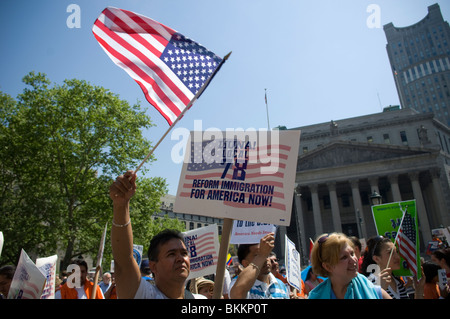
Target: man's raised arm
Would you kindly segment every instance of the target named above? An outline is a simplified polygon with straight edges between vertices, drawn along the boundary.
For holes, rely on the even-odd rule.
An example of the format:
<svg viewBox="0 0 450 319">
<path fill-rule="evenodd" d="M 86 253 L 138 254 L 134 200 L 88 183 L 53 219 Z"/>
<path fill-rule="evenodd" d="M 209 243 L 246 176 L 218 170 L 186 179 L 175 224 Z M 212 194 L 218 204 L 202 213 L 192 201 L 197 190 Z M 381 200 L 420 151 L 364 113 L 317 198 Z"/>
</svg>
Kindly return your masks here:
<svg viewBox="0 0 450 319">
<path fill-rule="evenodd" d="M 131 198 L 135 193 L 136 189 L 136 176 L 133 171 L 128 171 L 123 175 L 119 176 L 110 187 L 110 197 L 113 202 L 113 220 L 111 234 L 112 251 L 114 259 L 115 277 L 117 293 L 120 299 L 125 299 L 134 298 L 140 283 L 141 277 L 139 268 L 133 257 L 133 236 L 129 208 L 129 202 Z"/>
</svg>

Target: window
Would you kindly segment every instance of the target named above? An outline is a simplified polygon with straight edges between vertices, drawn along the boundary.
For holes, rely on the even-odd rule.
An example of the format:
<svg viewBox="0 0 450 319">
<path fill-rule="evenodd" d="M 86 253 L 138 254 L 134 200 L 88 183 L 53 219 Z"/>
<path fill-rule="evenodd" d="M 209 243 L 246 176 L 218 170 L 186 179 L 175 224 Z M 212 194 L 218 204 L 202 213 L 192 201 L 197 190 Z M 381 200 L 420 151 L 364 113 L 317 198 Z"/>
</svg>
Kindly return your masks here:
<svg viewBox="0 0 450 319">
<path fill-rule="evenodd" d="M 408 143 L 406 133 L 405 131 L 401 131 L 400 134 L 401 140 L 403 145 L 408 145 Z"/>
<path fill-rule="evenodd" d="M 342 206 L 345 207 L 350 207 L 350 203 L 349 196 L 348 194 L 342 194 L 341 196 Z"/>
<path fill-rule="evenodd" d="M 384 143 L 387 144 L 391 144 L 390 141 L 390 139 L 389 134 L 383 134 Z"/>
<path fill-rule="evenodd" d="M 324 209 L 330 209 L 331 207 L 330 197 L 326 195 L 324 196 L 323 197 L 323 201 Z"/>
<path fill-rule="evenodd" d="M 367 142 L 369 143 L 373 143 L 373 137 L 371 136 L 367 136 Z"/>
</svg>

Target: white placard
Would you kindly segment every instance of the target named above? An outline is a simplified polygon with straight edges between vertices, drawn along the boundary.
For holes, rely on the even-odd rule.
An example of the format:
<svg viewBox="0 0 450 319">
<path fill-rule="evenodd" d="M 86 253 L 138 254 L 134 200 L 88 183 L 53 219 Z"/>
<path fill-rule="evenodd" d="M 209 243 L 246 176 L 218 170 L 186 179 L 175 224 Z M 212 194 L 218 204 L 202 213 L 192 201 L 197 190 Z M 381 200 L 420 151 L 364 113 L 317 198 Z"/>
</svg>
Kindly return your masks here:
<svg viewBox="0 0 450 319">
<path fill-rule="evenodd" d="M 199 228 L 189 231 L 183 233 L 186 247 L 190 257 L 190 274 L 187 279 L 195 278 L 212 274 L 216 272 L 218 257 L 219 245 L 217 225 L 213 224 L 205 227 Z"/>
<path fill-rule="evenodd" d="M 276 233 L 276 225 L 264 223 L 253 222 L 237 220 L 234 220 L 230 241 L 230 244 L 255 244 L 260 242 L 260 239 L 269 233 Z"/>
<path fill-rule="evenodd" d="M 275 224 L 288 226 L 290 222 L 300 136 L 300 131 L 296 130 L 283 131 L 275 130 L 269 131 L 254 131 L 239 134 L 219 131 L 197 131 L 191 132 L 187 145 L 174 208 L 175 212 L 194 214 L 198 215 Z"/>
<path fill-rule="evenodd" d="M 290 285 L 300 291 L 301 284 L 300 255 L 298 251 L 297 251 L 294 243 L 286 236 L 285 237 L 286 244 L 285 247 L 286 279 Z"/>
</svg>

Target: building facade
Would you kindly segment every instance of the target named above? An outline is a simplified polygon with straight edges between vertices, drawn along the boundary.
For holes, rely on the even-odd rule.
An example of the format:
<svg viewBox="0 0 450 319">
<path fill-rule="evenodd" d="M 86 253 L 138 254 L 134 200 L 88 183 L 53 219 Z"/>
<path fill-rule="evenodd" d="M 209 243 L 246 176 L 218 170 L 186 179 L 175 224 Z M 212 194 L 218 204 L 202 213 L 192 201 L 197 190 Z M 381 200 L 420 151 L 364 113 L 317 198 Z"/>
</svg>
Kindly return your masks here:
<svg viewBox="0 0 450 319">
<path fill-rule="evenodd" d="M 401 109 L 397 106 L 385 108 L 384 112 L 363 116 L 295 128 L 301 130 L 301 135 L 296 180 L 296 188 L 293 194 L 293 212 L 290 226 L 284 229 L 280 227 L 280 234 L 287 233 L 288 237 L 295 242 L 301 251 L 305 262 L 309 253 L 309 239 L 315 239 L 318 235 L 336 231 L 367 239 L 377 234 L 371 211 L 370 195 L 375 191 L 381 195 L 384 203 L 416 199 L 419 221 L 421 248 L 427 248 L 424 244 L 431 240 L 431 229 L 450 225 L 450 128 L 437 120 L 433 113 L 422 114 L 410 109 Z M 278 250 L 282 255 L 283 247 Z"/>
<path fill-rule="evenodd" d="M 167 214 L 168 218 L 177 219 L 183 222 L 187 231 L 207 226 L 211 224 L 218 224 L 218 232 L 220 236 L 222 233 L 223 219 L 216 218 L 212 217 L 180 213 L 173 212 L 173 207 L 175 200 L 176 196 L 168 194 L 161 197 L 161 204 L 160 211 L 152 215 L 152 219 L 162 218 Z"/>
<path fill-rule="evenodd" d="M 395 27 L 392 22 L 383 26 L 387 41 L 386 48 L 402 108 L 411 108 L 421 113 L 434 112 L 438 121 L 450 126 L 450 117 L 449 113 L 450 101 L 450 28 L 448 22 L 444 21 L 438 3 L 428 7 L 428 13 L 425 18 L 415 24 L 405 27 Z"/>
</svg>

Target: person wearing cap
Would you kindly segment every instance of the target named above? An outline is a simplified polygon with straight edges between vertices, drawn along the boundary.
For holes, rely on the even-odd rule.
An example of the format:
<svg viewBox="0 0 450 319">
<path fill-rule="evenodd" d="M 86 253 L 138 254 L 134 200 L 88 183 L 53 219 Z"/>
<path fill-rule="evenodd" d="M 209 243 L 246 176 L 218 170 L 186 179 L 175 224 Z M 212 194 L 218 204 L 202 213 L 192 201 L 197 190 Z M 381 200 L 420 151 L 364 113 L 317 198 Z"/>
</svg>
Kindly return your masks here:
<svg viewBox="0 0 450 319">
<path fill-rule="evenodd" d="M 151 277 L 151 271 L 149 265 L 149 260 L 147 259 L 143 259 L 141 263 L 140 270 L 142 278 L 147 281 L 151 281 L 155 280 Z"/>
<path fill-rule="evenodd" d="M 214 286 L 214 282 L 210 280 L 203 277 L 198 277 L 200 278 L 194 278 L 191 280 L 190 289 L 191 293 L 195 294 L 199 294 L 204 296 L 208 299 L 212 299 L 213 295 Z"/>
</svg>

